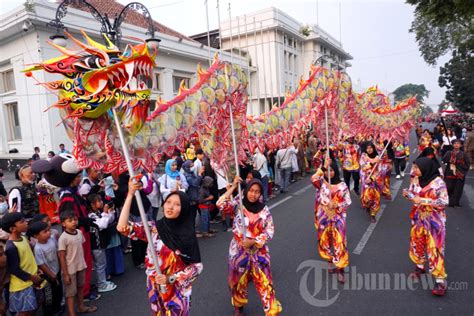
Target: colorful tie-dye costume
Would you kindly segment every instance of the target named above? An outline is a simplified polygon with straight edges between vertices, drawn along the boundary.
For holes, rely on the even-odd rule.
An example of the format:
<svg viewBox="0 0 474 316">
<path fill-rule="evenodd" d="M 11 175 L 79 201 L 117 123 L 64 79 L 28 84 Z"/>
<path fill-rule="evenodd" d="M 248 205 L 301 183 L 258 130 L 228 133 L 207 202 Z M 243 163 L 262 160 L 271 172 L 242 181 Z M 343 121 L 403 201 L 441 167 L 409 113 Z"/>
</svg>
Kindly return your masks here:
<svg viewBox="0 0 474 316">
<path fill-rule="evenodd" d="M 383 180 L 381 190 L 381 196 L 387 200 L 391 200 L 392 196 L 390 187 L 392 168 L 392 161 L 389 157 L 386 149 L 379 162 L 380 168 L 380 172 L 382 180 Z M 379 154 L 384 150 L 385 146 L 384 142 L 378 142 L 375 146 Z"/>
<path fill-rule="evenodd" d="M 341 269 L 346 267 L 349 263 L 349 254 L 347 249 L 346 228 L 346 216 L 347 210 L 351 202 L 350 193 L 345 183 L 341 182 L 336 185 L 331 185 L 331 191 L 330 193 L 329 185 L 324 179 L 322 170 L 320 168 L 312 179 L 312 183 L 316 189 L 315 204 L 315 225 L 318 235 L 318 249 L 321 257 Z M 330 201 L 336 203 L 336 209 L 331 209 L 327 207 Z"/>
<path fill-rule="evenodd" d="M 178 253 L 173 251 L 165 245 L 159 237 L 156 226 L 152 224 L 151 231 L 154 246 L 153 248 L 156 252 L 162 274 L 167 276 L 176 275 L 176 281 L 172 284 L 166 284 L 167 293 L 161 293 L 157 287 L 155 280 L 156 273 L 150 251 L 150 247 L 148 247 L 145 260 L 147 279 L 148 294 L 153 315 L 160 316 L 176 316 L 174 315 L 185 316 L 190 314 L 190 300 L 192 289 L 192 283 L 202 271 L 203 267 L 202 263 L 197 263 L 185 265 Z M 137 223 L 129 222 L 129 226 L 122 234 L 134 240 L 140 240 L 147 241 L 144 229 L 142 223 Z"/>
<path fill-rule="evenodd" d="M 341 159 L 342 165 L 343 170 L 350 171 L 360 170 L 359 169 L 360 167 L 359 163 L 360 153 L 360 149 L 359 145 L 355 144 L 351 144 L 347 142 L 342 143 L 340 147 L 339 155 Z"/>
<path fill-rule="evenodd" d="M 361 180 L 361 203 L 363 208 L 368 210 L 371 216 L 376 216 L 380 209 L 381 205 L 381 190 L 384 180 L 381 175 L 381 167 L 380 163 L 376 165 L 375 163 L 375 159 L 371 159 L 366 153 L 362 154 L 360 162 L 361 166 L 360 174 Z M 368 177 L 372 171 L 371 178 L 372 180 L 369 184 Z M 375 170 L 372 172 L 373 168 Z"/>
<path fill-rule="evenodd" d="M 446 279 L 447 275 L 445 271 L 444 260 L 445 236 L 445 228 L 446 216 L 445 209 L 449 202 L 447 190 L 445 182 L 439 177 L 437 177 L 422 189 L 415 181 L 410 186 L 409 191 L 423 199 L 421 204 L 413 206 L 410 216 L 412 224 L 410 235 L 410 245 L 409 254 L 410 258 L 415 264 L 421 268 L 426 261 L 425 252 L 426 251 L 428 259 L 430 273 L 437 279 Z"/>
<path fill-rule="evenodd" d="M 439 147 L 439 142 L 435 139 L 434 141 L 431 136 L 428 136 L 424 135 L 420 137 L 419 142 L 419 148 L 420 154 L 425 148 L 430 147 L 431 147 L 436 151 Z"/>
<path fill-rule="evenodd" d="M 242 307 L 246 305 L 248 301 L 248 282 L 252 280 L 261 299 L 264 309 L 265 315 L 278 315 L 282 310 L 281 304 L 276 298 L 272 278 L 270 262 L 270 255 L 267 243 L 272 239 L 274 232 L 274 227 L 271 214 L 267 206 L 266 207 L 256 214 L 251 213 L 244 209 L 245 230 L 247 239 L 254 239 L 256 243 L 250 250 L 246 251 L 240 244 L 243 238 L 243 224 L 241 213 L 237 212 L 234 219 L 233 226 L 233 238 L 230 244 L 229 250 L 228 275 L 228 282 L 232 297 L 231 302 L 234 307 Z M 238 200 L 234 199 L 230 201 L 218 202 L 218 208 L 228 207 L 228 203 L 237 206 Z"/>
</svg>

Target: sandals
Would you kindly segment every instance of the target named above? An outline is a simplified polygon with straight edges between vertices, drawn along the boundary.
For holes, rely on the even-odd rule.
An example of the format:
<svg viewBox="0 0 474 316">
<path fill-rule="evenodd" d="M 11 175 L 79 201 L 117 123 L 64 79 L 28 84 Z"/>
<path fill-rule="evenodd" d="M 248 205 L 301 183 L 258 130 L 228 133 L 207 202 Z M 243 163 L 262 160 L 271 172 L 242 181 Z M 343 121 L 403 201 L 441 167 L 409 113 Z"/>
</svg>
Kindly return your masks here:
<svg viewBox="0 0 474 316">
<path fill-rule="evenodd" d="M 208 238 L 215 237 L 215 234 L 210 232 L 209 233 L 205 233 L 204 232 L 203 237 Z"/>
<path fill-rule="evenodd" d="M 78 310 L 78 313 L 82 314 L 85 313 L 92 313 L 96 312 L 98 308 L 96 306 L 92 305 L 88 306 L 85 306 L 85 309 L 81 311 L 82 310 Z"/>
</svg>

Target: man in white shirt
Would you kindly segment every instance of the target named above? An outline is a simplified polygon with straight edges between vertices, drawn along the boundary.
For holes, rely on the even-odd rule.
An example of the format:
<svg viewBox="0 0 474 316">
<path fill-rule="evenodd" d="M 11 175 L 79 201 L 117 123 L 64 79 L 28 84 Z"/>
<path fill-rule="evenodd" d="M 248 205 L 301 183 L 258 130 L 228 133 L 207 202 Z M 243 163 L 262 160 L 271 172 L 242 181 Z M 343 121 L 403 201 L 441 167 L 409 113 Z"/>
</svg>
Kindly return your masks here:
<svg viewBox="0 0 474 316">
<path fill-rule="evenodd" d="M 286 146 L 284 143 L 283 145 L 284 148 L 278 150 L 276 157 L 276 165 L 279 170 L 280 168 L 281 180 L 281 189 L 280 193 L 284 193 L 288 192 L 288 188 L 292 170 L 292 163 L 293 155 L 297 152 L 293 146 Z"/>
<path fill-rule="evenodd" d="M 204 157 L 204 154 L 202 149 L 200 148 L 196 150 L 196 158 L 194 162 L 194 173 L 197 177 L 199 175 L 199 171 L 204 165 L 203 161 Z"/>
<path fill-rule="evenodd" d="M 268 162 L 266 158 L 260 151 L 257 147 L 255 153 L 253 157 L 253 166 L 254 170 L 258 171 L 262 177 L 261 181 L 263 186 L 263 194 L 264 202 L 265 204 L 268 200 L 268 185 L 269 179 Z"/>
</svg>

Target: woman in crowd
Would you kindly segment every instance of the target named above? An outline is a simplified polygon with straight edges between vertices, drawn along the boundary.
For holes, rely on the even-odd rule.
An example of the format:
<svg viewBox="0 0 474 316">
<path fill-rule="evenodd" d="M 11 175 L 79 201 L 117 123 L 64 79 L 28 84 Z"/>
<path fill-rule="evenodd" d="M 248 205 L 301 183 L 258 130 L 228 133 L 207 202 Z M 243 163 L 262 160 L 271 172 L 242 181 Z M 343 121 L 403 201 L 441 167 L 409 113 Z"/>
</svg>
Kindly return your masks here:
<svg viewBox="0 0 474 316">
<path fill-rule="evenodd" d="M 185 192 L 188 188 L 188 184 L 185 176 L 183 176 L 177 169 L 178 166 L 176 161 L 173 159 L 168 159 L 165 165 L 165 173 L 159 179 L 160 187 L 160 191 L 162 195 L 162 199 L 165 200 L 168 195 L 173 192 L 180 191 Z"/>
</svg>

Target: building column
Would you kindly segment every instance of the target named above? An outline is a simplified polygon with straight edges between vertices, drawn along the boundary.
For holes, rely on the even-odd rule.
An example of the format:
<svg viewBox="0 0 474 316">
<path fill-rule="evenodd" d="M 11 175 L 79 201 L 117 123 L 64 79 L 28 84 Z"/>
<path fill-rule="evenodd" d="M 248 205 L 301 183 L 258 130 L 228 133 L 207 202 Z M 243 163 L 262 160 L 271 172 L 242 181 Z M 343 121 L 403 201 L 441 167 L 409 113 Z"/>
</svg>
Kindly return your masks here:
<svg viewBox="0 0 474 316">
<path fill-rule="evenodd" d="M 164 68 L 162 72 L 162 83 L 163 99 L 166 100 L 170 100 L 174 97 L 173 76 L 174 70 L 170 68 Z"/>
</svg>

